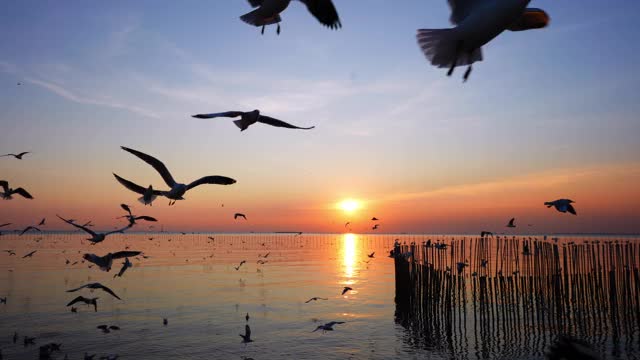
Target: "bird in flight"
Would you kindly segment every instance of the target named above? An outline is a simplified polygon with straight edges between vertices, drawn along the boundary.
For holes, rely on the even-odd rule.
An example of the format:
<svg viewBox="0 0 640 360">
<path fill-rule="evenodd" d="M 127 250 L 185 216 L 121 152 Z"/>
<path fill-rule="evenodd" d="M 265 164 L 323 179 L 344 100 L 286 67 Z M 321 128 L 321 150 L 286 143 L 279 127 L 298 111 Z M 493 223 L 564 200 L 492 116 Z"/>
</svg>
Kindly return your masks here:
<svg viewBox="0 0 640 360">
<path fill-rule="evenodd" d="M 119 272 L 113 276 L 116 277 L 122 277 L 125 272 L 127 269 L 132 267 L 132 263 L 130 262 L 128 258 L 125 258 L 125 261 L 122 263 L 123 265 Z"/>
<path fill-rule="evenodd" d="M 82 289 L 87 288 L 93 290 L 102 290 L 108 293 L 119 300 L 121 300 L 121 298 L 116 295 L 111 289 L 101 284 L 96 282 L 97 283 L 89 283 L 74 289 L 68 290 L 66 291 L 69 292 L 75 292 Z"/>
<path fill-rule="evenodd" d="M 242 131 L 246 130 L 250 126 L 258 122 L 276 127 L 280 127 L 294 129 L 309 130 L 315 128 L 315 126 L 307 127 L 299 127 L 274 118 L 263 115 L 261 115 L 259 110 L 255 110 L 250 112 L 235 111 L 231 111 L 219 113 L 191 115 L 195 118 L 206 119 L 221 117 L 227 117 L 231 118 L 240 117 L 239 121 L 234 119 L 233 123 Z"/>
<path fill-rule="evenodd" d="M 280 15 L 289 5 L 292 0 L 249 0 L 250 5 L 256 9 L 240 17 L 241 20 L 248 24 L 258 27 L 262 27 L 261 34 L 264 34 L 265 26 L 268 25 L 277 24 L 277 28 L 276 32 L 279 36 L 281 30 L 280 25 L 281 19 Z M 299 0 L 306 5 L 309 12 L 322 24 L 332 29 L 337 29 L 342 26 L 336 9 L 331 0 Z"/>
<path fill-rule="evenodd" d="M 39 226 L 44 226 L 46 222 L 46 218 L 43 218 L 38 225 Z"/>
<path fill-rule="evenodd" d="M 344 287 L 342 291 L 341 295 L 343 295 L 349 291 L 354 290 L 350 287 Z"/>
<path fill-rule="evenodd" d="M 242 265 L 246 263 L 246 260 L 242 260 L 238 266 L 237 267 L 233 267 L 238 271 Z"/>
<path fill-rule="evenodd" d="M 367 255 L 369 258 L 374 258 L 375 254 L 375 251 L 373 252 L 372 253 Z"/>
<path fill-rule="evenodd" d="M 487 237 L 489 236 L 493 236 L 494 234 L 492 232 L 486 231 L 482 231 L 481 234 L 481 238 Z"/>
<path fill-rule="evenodd" d="M 3 250 L 3 251 L 8 253 L 10 257 L 11 256 L 15 256 L 16 254 L 14 250 Z"/>
<path fill-rule="evenodd" d="M 375 224 L 372 228 L 372 230 L 377 230 L 379 226 L 379 224 Z"/>
<path fill-rule="evenodd" d="M 176 182 L 164 163 L 154 157 L 133 149 L 128 148 L 123 146 L 122 149 L 134 155 L 153 167 L 161 176 L 170 189 L 169 191 L 162 191 L 152 190 L 154 195 L 162 195 L 173 201 L 168 204 L 173 205 L 178 200 L 184 200 L 183 195 L 189 190 L 204 184 L 230 185 L 236 183 L 236 180 L 223 176 L 206 176 L 192 182 L 189 185 Z M 114 174 L 117 180 L 128 189 L 139 194 L 144 195 L 147 190 L 142 187 L 120 177 Z"/>
<path fill-rule="evenodd" d="M 379 219 L 375 217 L 373 217 L 372 216 L 371 221 L 378 221 Z"/>
<path fill-rule="evenodd" d="M 92 237 L 87 239 L 89 241 L 93 243 L 99 243 L 105 240 L 107 236 L 116 233 L 121 233 L 123 234 L 125 230 L 129 229 L 132 225 L 130 224 L 120 229 L 117 229 L 109 232 L 103 233 L 97 233 L 85 226 L 77 224 L 70 220 L 65 219 L 56 214 L 56 216 L 65 222 L 88 233 Z"/>
<path fill-rule="evenodd" d="M 22 230 L 19 236 L 21 236 L 27 232 L 31 231 L 29 230 L 34 230 L 40 232 L 42 231 L 38 228 L 34 226 L 28 226 L 28 227 Z"/>
<path fill-rule="evenodd" d="M 328 300 L 328 298 L 314 297 L 311 298 L 304 303 L 310 303 L 311 301 L 324 300 Z"/>
<path fill-rule="evenodd" d="M 157 222 L 157 219 L 154 218 L 150 216 L 141 216 L 133 215 L 129 206 L 125 204 L 121 204 L 121 206 L 124 210 L 128 212 L 128 214 L 117 218 L 126 218 L 129 222 L 130 225 L 135 225 L 137 220 L 142 220 L 152 222 Z"/>
<path fill-rule="evenodd" d="M 7 304 L 7 297 L 3 297 L 5 298 L 0 298 L 0 303 L 5 304 Z"/>
<path fill-rule="evenodd" d="M 139 251 L 121 251 L 114 253 L 109 253 L 102 257 L 94 254 L 87 253 L 83 255 L 83 259 L 95 264 L 102 270 L 108 272 L 112 268 L 113 260 L 118 259 L 137 256 L 142 253 Z"/>
<path fill-rule="evenodd" d="M 506 226 L 507 227 L 511 228 L 515 228 L 516 226 L 514 222 L 515 222 L 515 218 L 514 218 L 510 219 L 510 220 Z"/>
<path fill-rule="evenodd" d="M 239 334 L 239 336 L 243 338 L 242 342 L 245 343 L 253 342 L 253 340 L 251 338 L 251 330 L 249 325 L 247 323 L 245 326 L 245 334 Z"/>
<path fill-rule="evenodd" d="M 240 217 L 246 220 L 247 220 L 246 215 L 241 213 L 235 213 L 234 216 L 234 220 L 239 218 Z"/>
<path fill-rule="evenodd" d="M 30 258 L 34 257 L 32 256 L 38 251 L 36 250 L 33 251 L 27 254 L 22 257 L 23 259 L 28 257 Z"/>
<path fill-rule="evenodd" d="M 447 75 L 451 76 L 456 66 L 469 66 L 462 79 L 467 80 L 472 70 L 472 64 L 483 60 L 482 47 L 506 30 L 520 31 L 543 28 L 547 26 L 550 20 L 548 14 L 540 9 L 526 7 L 531 0 L 492 1 L 488 0 L 448 0 L 452 12 L 450 20 L 457 27 L 446 29 L 418 29 L 417 34 L 417 41 L 424 54 L 431 64 L 440 68 L 449 68 Z"/>
<path fill-rule="evenodd" d="M 33 196 L 27 192 L 24 188 L 20 187 L 16 189 L 14 189 L 10 188 L 8 182 L 4 180 L 0 180 L 0 185 L 3 189 L 3 191 L 0 195 L 4 200 L 10 200 L 14 197 L 11 196 L 14 194 L 22 195 L 21 196 L 28 199 L 33 199 Z"/>
<path fill-rule="evenodd" d="M 66 305 L 67 307 L 75 304 L 79 302 L 81 302 L 87 305 L 93 305 L 94 307 L 94 311 L 97 312 L 97 303 L 98 297 L 94 298 L 86 298 L 82 296 L 78 296 Z"/>
<path fill-rule="evenodd" d="M 31 152 L 22 152 L 18 154 L 12 154 L 14 153 L 7 154 L 0 156 L 1 157 L 13 156 L 14 157 L 19 160 L 22 160 L 23 156 L 30 153 Z"/>
<path fill-rule="evenodd" d="M 544 203 L 548 208 L 555 207 L 556 210 L 560 212 L 564 213 L 568 212 L 574 215 L 578 215 L 575 209 L 571 204 L 575 202 L 574 201 L 567 199 L 560 199 L 549 202 Z"/>
<path fill-rule="evenodd" d="M 344 324 L 346 322 L 338 321 L 334 321 L 318 326 L 313 332 L 320 330 L 322 330 L 324 334 L 327 331 L 334 331 L 333 326 L 336 325 L 340 324 Z"/>
</svg>

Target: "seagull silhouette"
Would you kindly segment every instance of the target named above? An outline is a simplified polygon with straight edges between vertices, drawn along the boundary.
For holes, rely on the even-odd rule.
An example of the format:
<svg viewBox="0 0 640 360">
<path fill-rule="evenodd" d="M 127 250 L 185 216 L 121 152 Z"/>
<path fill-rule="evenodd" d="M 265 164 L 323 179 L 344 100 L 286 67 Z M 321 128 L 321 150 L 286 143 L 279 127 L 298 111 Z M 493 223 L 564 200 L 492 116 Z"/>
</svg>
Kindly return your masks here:
<svg viewBox="0 0 640 360">
<path fill-rule="evenodd" d="M 234 220 L 239 218 L 240 217 L 245 219 L 246 220 L 247 220 L 246 215 L 241 213 L 235 213 L 234 216 Z"/>
<path fill-rule="evenodd" d="M 21 236 L 27 232 L 31 230 L 34 230 L 40 232 L 42 231 L 38 228 L 34 226 L 28 226 L 28 227 L 22 230 L 19 236 Z"/>
<path fill-rule="evenodd" d="M 354 290 L 350 287 L 344 287 L 342 291 L 341 295 L 343 295 L 349 291 Z"/>
<path fill-rule="evenodd" d="M 108 272 L 112 268 L 113 260 L 118 259 L 137 256 L 142 253 L 139 251 L 121 251 L 114 253 L 109 253 L 103 256 L 100 256 L 93 254 L 86 253 L 83 255 L 83 259 L 95 264 L 102 270 Z"/>
<path fill-rule="evenodd" d="M 282 21 L 280 15 L 289 5 L 292 0 L 249 0 L 249 4 L 256 9 L 240 17 L 241 20 L 248 24 L 258 27 L 262 27 L 261 34 L 264 34 L 265 26 L 268 25 L 277 24 L 277 28 L 276 32 L 279 36 L 281 28 L 279 23 Z M 309 12 L 322 24 L 332 29 L 337 29 L 341 27 L 341 23 L 336 9 L 331 0 L 299 0 L 306 5 Z"/>
<path fill-rule="evenodd" d="M 245 263 L 246 263 L 246 260 L 242 260 L 238 266 L 233 268 L 237 269 L 235 270 L 239 270 L 241 266 Z"/>
<path fill-rule="evenodd" d="M 88 233 L 92 237 L 87 239 L 89 241 L 93 243 L 98 243 L 104 241 L 108 235 L 119 233 L 124 233 L 125 230 L 129 229 L 132 225 L 130 224 L 120 229 L 104 233 L 97 233 L 90 229 L 85 226 L 77 224 L 70 220 L 65 219 L 56 214 L 56 216 L 65 222 Z"/>
<path fill-rule="evenodd" d="M 27 254 L 22 257 L 23 259 L 28 257 L 30 258 L 38 251 L 36 250 L 33 251 Z"/>
<path fill-rule="evenodd" d="M 1 157 L 13 156 L 14 157 L 19 160 L 22 160 L 23 156 L 30 153 L 31 152 L 22 152 L 18 154 L 12 154 L 14 153 L 7 154 L 0 156 Z"/>
<path fill-rule="evenodd" d="M 122 264 L 123 265 L 122 267 L 118 273 L 114 275 L 114 279 L 116 277 L 122 277 L 125 272 L 127 269 L 132 267 L 132 264 L 127 257 L 125 260 Z"/>
<path fill-rule="evenodd" d="M 574 201 L 567 199 L 560 199 L 544 203 L 548 208 L 555 207 L 556 210 L 560 212 L 564 213 L 568 212 L 574 215 L 578 215 L 575 209 L 571 204 L 575 202 Z"/>
<path fill-rule="evenodd" d="M 376 251 L 372 252 L 373 253 L 366 255 L 370 258 L 374 258 L 375 252 Z"/>
<path fill-rule="evenodd" d="M 271 117 L 261 115 L 259 110 L 255 110 L 250 112 L 234 111 L 224 112 L 220 113 L 204 114 L 193 115 L 194 118 L 207 119 L 221 117 L 228 117 L 230 118 L 241 117 L 241 119 L 232 121 L 242 131 L 246 130 L 250 126 L 258 122 L 276 127 L 280 127 L 294 129 L 309 130 L 315 128 L 315 126 L 307 127 L 299 127 Z"/>
<path fill-rule="evenodd" d="M 324 300 L 328 300 L 328 298 L 314 297 L 311 298 L 304 303 L 310 303 L 311 301 Z"/>
<path fill-rule="evenodd" d="M 510 220 L 506 226 L 507 227 L 511 228 L 515 228 L 516 226 L 514 222 L 515 222 L 515 218 L 514 218 L 510 219 Z"/>
<path fill-rule="evenodd" d="M 82 296 L 78 296 L 66 305 L 67 307 L 75 304 L 79 302 L 81 302 L 87 305 L 93 305 L 94 307 L 94 311 L 97 312 L 97 303 L 98 297 L 94 298 L 86 298 Z"/>
<path fill-rule="evenodd" d="M 322 330 L 324 334 L 327 331 L 334 331 L 333 326 L 339 324 L 343 324 L 346 322 L 338 321 L 334 321 L 318 326 L 313 332 L 315 332 L 319 330 Z"/>
<path fill-rule="evenodd" d="M 174 205 L 177 200 L 184 200 L 183 195 L 189 190 L 204 184 L 229 185 L 236 183 L 236 180 L 223 176 L 206 176 L 194 181 L 189 184 L 185 184 L 176 182 L 166 166 L 161 161 L 154 157 L 133 149 L 122 146 L 121 148 L 137 157 L 153 167 L 161 176 L 170 189 L 169 191 L 160 191 L 152 190 L 154 195 L 161 195 L 171 200 L 170 205 Z M 128 189 L 139 194 L 144 195 L 147 190 L 142 187 L 120 177 L 114 174 L 117 180 Z"/>
<path fill-rule="evenodd" d="M 154 218 L 150 216 L 141 216 L 133 215 L 129 206 L 125 204 L 121 204 L 121 206 L 124 210 L 128 212 L 128 214 L 117 218 L 126 218 L 129 222 L 130 225 L 135 225 L 137 220 L 142 220 L 152 222 L 157 222 L 157 219 Z"/>
<path fill-rule="evenodd" d="M 102 290 L 108 293 L 119 300 L 121 300 L 121 298 L 116 295 L 111 289 L 101 284 L 96 282 L 97 283 L 89 283 L 74 289 L 68 290 L 66 291 L 69 292 L 75 292 L 82 289 L 87 288 L 93 290 Z"/>
<path fill-rule="evenodd" d="M 251 330 L 249 325 L 247 323 L 245 326 L 245 333 L 244 335 L 240 334 L 238 335 L 243 338 L 242 342 L 245 343 L 253 342 L 253 340 L 251 338 Z"/>
<path fill-rule="evenodd" d="M 46 221 L 46 218 L 43 218 L 38 225 L 39 226 L 44 226 Z"/>
<path fill-rule="evenodd" d="M 4 200 L 10 200 L 14 197 L 12 195 L 16 194 L 20 195 L 25 198 L 29 199 L 33 199 L 33 196 L 24 189 L 25 188 L 20 187 L 16 189 L 13 189 L 9 187 L 9 183 L 8 182 L 4 180 L 0 180 L 0 185 L 3 189 L 3 191 L 0 195 Z"/>
</svg>

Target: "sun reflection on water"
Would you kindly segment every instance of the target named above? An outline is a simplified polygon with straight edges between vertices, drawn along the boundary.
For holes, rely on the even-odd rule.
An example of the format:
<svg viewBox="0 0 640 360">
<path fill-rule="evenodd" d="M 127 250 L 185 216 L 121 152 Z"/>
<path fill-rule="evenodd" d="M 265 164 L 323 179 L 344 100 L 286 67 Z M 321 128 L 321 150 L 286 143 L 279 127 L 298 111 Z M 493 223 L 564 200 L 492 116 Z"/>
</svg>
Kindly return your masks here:
<svg viewBox="0 0 640 360">
<path fill-rule="evenodd" d="M 353 278 L 356 268 L 357 260 L 356 261 L 357 253 L 358 240 L 357 235 L 349 233 L 344 235 L 343 242 L 343 261 L 344 275 L 345 279 L 344 284 L 349 285 L 356 283 Z"/>
</svg>

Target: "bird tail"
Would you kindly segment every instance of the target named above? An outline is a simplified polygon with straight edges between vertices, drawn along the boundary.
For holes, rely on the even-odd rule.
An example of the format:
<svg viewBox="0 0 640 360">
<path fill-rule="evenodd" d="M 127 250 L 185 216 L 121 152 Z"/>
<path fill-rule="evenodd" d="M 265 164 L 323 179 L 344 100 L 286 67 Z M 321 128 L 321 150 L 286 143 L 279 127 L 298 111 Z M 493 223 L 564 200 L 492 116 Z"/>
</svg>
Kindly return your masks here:
<svg viewBox="0 0 640 360">
<path fill-rule="evenodd" d="M 242 119 L 238 119 L 240 120 L 234 120 L 233 123 L 242 131 L 246 130 L 253 122 L 251 120 L 247 119 L 248 120 Z"/>
<path fill-rule="evenodd" d="M 459 53 L 459 45 L 460 39 L 458 35 L 459 33 L 455 27 L 448 29 L 419 29 L 417 32 L 417 42 L 426 57 L 432 65 L 442 68 L 451 66 L 457 56 L 456 65 L 459 66 L 470 65 L 478 61 L 482 61 L 482 55 L 481 48 L 475 49 L 471 54 Z"/>
<path fill-rule="evenodd" d="M 275 24 L 281 22 L 281 17 L 277 14 L 274 16 L 269 18 L 265 18 L 259 14 L 259 9 L 257 9 L 239 17 L 241 20 L 247 23 L 255 26 L 259 26 Z"/>
</svg>

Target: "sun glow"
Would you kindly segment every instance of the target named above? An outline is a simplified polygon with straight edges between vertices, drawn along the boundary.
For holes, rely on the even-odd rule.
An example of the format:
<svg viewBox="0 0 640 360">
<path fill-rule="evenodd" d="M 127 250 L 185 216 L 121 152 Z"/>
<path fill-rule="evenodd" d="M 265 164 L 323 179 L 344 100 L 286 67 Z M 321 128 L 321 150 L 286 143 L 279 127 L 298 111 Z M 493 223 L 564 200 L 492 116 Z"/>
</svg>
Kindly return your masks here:
<svg viewBox="0 0 640 360">
<path fill-rule="evenodd" d="M 339 207 L 344 211 L 348 213 L 352 213 L 358 209 L 360 208 L 360 204 L 358 201 L 351 199 L 346 199 L 339 203 Z"/>
<path fill-rule="evenodd" d="M 349 233 L 344 235 L 343 242 L 343 256 L 344 276 L 349 279 L 353 278 L 354 273 L 354 269 L 356 264 L 356 249 L 357 235 Z M 347 284 L 351 284 L 353 282 L 347 282 Z"/>
</svg>

